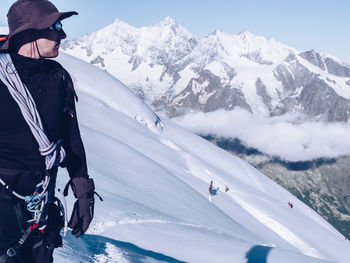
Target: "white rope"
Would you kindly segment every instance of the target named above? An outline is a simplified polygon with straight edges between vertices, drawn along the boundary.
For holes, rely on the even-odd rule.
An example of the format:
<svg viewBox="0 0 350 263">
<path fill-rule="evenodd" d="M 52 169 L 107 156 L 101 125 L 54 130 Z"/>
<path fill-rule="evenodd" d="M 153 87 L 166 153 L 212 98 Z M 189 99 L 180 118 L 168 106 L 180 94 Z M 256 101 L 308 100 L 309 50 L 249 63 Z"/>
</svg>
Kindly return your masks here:
<svg viewBox="0 0 350 263">
<path fill-rule="evenodd" d="M 22 82 L 9 54 L 0 53 L 0 79 L 7 87 L 10 93 L 19 106 L 23 116 L 30 128 L 33 135 L 38 143 L 40 154 L 45 157 L 46 170 L 49 170 L 58 165 L 65 159 L 65 151 L 61 145 L 63 140 L 58 140 L 56 143 L 50 142 L 44 130 L 41 119 L 34 100 L 24 83 Z"/>
</svg>

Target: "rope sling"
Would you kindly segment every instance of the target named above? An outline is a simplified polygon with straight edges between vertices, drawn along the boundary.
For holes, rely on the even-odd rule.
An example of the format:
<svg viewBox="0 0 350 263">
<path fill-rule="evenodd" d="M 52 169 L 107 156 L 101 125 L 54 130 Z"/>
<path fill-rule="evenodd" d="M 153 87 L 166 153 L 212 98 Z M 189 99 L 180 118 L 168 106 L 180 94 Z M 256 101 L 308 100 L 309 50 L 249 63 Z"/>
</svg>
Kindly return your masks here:
<svg viewBox="0 0 350 263">
<path fill-rule="evenodd" d="M 61 162 L 65 159 L 66 155 L 65 151 L 62 146 L 62 140 L 59 140 L 55 143 L 49 140 L 46 134 L 38 111 L 34 100 L 24 83 L 22 82 L 9 54 L 4 53 L 0 53 L 0 79 L 7 87 L 11 95 L 18 105 L 24 118 L 37 142 L 39 146 L 39 151 L 41 155 L 45 157 L 45 164 L 46 168 L 45 177 L 40 183 L 36 185 L 36 190 L 31 196 L 23 196 L 16 192 L 0 178 L 0 183 L 16 197 L 25 201 L 28 211 L 32 212 L 33 218 L 27 221 L 32 225 L 23 235 L 19 242 L 12 247 L 8 249 L 7 254 L 1 256 L 6 257 L 14 257 L 21 246 L 35 227 L 41 230 L 46 228 L 45 220 L 39 225 L 41 221 L 44 208 L 48 201 L 48 189 L 50 181 L 49 171 L 54 168 L 57 168 Z M 40 188 L 42 192 L 38 192 Z"/>
<path fill-rule="evenodd" d="M 61 145 L 63 140 L 58 140 L 56 143 L 50 142 L 46 134 L 34 100 L 24 83 L 22 82 L 9 54 L 0 53 L 0 79 L 7 87 L 10 93 L 19 106 L 23 116 L 30 128 L 32 133 L 39 145 L 39 151 L 41 155 L 45 157 L 46 170 L 49 170 L 58 165 L 65 159 L 65 151 Z"/>
</svg>

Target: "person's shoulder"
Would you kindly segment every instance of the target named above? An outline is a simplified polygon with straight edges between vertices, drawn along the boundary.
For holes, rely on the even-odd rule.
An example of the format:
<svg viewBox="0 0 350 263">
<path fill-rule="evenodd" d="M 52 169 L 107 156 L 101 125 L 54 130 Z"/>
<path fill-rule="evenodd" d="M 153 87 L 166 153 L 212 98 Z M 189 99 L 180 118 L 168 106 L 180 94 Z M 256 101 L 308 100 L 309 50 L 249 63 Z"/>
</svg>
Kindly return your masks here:
<svg viewBox="0 0 350 263">
<path fill-rule="evenodd" d="M 46 64 L 47 68 L 49 68 L 51 70 L 62 70 L 68 73 L 66 69 L 57 61 L 52 59 L 46 59 Z"/>
<path fill-rule="evenodd" d="M 50 59 L 47 59 L 46 61 L 48 69 L 51 73 L 52 74 L 60 79 L 64 80 L 65 81 L 72 81 L 69 73 L 58 61 Z"/>
<path fill-rule="evenodd" d="M 75 108 L 74 107 L 75 101 L 78 101 L 78 97 L 75 91 L 73 81 L 71 76 L 67 70 L 58 62 L 55 60 L 49 59 L 51 60 L 47 60 L 49 70 L 54 77 L 61 82 L 61 87 L 63 87 L 65 96 L 65 100 L 67 104 L 66 106 L 64 107 L 70 111 Z"/>
</svg>

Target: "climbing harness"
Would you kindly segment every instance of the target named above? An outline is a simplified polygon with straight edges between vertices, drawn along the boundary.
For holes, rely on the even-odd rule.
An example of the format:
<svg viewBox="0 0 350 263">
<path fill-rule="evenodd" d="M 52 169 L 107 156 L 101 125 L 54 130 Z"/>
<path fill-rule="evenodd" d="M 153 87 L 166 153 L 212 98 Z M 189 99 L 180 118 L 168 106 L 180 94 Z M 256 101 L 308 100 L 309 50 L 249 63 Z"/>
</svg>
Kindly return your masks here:
<svg viewBox="0 0 350 263">
<path fill-rule="evenodd" d="M 17 193 L 7 184 L 1 179 L 0 180 L 1 184 L 11 193 L 20 199 L 24 201 L 27 210 L 32 214 L 32 218 L 26 221 L 29 226 L 23 233 L 21 237 L 18 242 L 9 248 L 4 255 L 0 255 L 0 263 L 5 262 L 7 260 L 2 261 L 2 258 L 6 258 L 13 257 L 17 256 L 18 251 L 33 231 L 36 229 L 43 234 L 47 226 L 48 220 L 48 204 L 53 203 L 57 206 L 60 214 L 59 215 L 60 218 L 64 218 L 65 224 L 65 234 L 67 230 L 67 214 L 65 200 L 63 205 L 62 202 L 58 197 L 52 197 L 55 178 L 52 178 L 56 175 L 56 171 L 45 171 L 45 177 L 36 187 L 36 191 L 32 194 L 25 197 Z M 15 211 L 18 218 L 21 218 L 21 212 L 19 207 L 15 207 Z M 39 246 L 43 243 L 41 241 L 34 246 Z"/>
</svg>

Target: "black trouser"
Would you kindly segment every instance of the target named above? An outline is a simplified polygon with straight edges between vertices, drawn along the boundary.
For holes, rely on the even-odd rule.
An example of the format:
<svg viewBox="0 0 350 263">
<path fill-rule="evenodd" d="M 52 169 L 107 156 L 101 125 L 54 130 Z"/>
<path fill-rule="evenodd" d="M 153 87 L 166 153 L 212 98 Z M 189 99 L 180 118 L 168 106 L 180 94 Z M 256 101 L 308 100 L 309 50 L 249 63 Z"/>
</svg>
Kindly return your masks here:
<svg viewBox="0 0 350 263">
<path fill-rule="evenodd" d="M 53 262 L 53 248 L 60 246 L 62 241 L 59 233 L 62 227 L 63 223 L 59 208 L 53 201 L 55 180 L 56 176 L 56 170 L 50 173 L 51 180 L 49 192 L 51 197 L 46 209 L 48 216 L 48 221 L 47 226 L 43 232 L 36 229 L 34 229 L 19 250 L 16 256 L 9 258 L 3 262 L 10 263 L 42 263 Z M 0 184 L 0 263 L 1 257 L 5 255 L 8 249 L 16 244 L 30 225 L 27 221 L 32 218 L 32 214 L 26 208 L 25 202 L 12 194 Z M 45 171 L 40 172 L 17 171 L 0 168 L 0 178 L 14 190 L 18 193 L 25 196 L 33 194 L 37 185 L 45 176 Z"/>
</svg>

